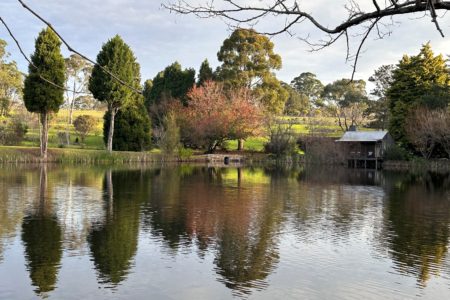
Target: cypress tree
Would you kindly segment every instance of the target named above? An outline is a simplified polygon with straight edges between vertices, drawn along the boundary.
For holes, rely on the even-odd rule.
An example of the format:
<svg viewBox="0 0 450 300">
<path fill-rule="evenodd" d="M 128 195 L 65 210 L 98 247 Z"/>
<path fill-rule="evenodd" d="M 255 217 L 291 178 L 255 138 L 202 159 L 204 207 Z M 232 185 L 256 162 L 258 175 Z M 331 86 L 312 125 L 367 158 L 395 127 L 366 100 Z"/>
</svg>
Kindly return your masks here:
<svg viewBox="0 0 450 300">
<path fill-rule="evenodd" d="M 202 63 L 200 67 L 197 84 L 197 86 L 201 86 L 205 81 L 212 80 L 214 76 L 212 68 L 211 68 L 207 59 L 205 59 Z"/>
<path fill-rule="evenodd" d="M 390 115 L 389 130 L 394 139 L 404 145 L 409 145 L 406 135 L 405 126 L 408 116 L 414 108 L 421 105 L 425 102 L 428 102 L 428 106 L 434 107 L 433 101 L 429 101 L 428 96 L 438 90 L 448 90 L 450 82 L 450 76 L 449 69 L 443 56 L 439 55 L 435 56 L 429 43 L 423 46 L 419 54 L 415 56 L 405 56 L 401 59 L 393 73 L 393 81 L 386 94 L 389 101 L 389 111 Z"/>
<path fill-rule="evenodd" d="M 110 121 L 108 135 L 106 140 L 107 150 L 111 152 L 113 149 L 113 142 L 115 118 L 118 111 L 135 99 L 136 95 L 134 91 L 119 82 L 103 71 L 99 66 L 95 66 L 92 73 L 89 83 L 89 89 L 97 100 L 107 103 L 108 112 L 110 116 L 109 120 Z M 118 34 L 106 43 L 103 46 L 97 57 L 97 63 L 107 69 L 129 85 L 137 89 L 140 89 L 140 68 L 132 51 L 129 47 Z"/>
<path fill-rule="evenodd" d="M 57 113 L 64 100 L 63 96 L 64 92 L 63 88 L 65 80 L 65 62 L 60 50 L 61 42 L 57 36 L 49 27 L 40 32 L 36 40 L 34 53 L 31 57 L 32 64 L 29 65 L 29 73 L 24 82 L 24 95 L 23 95 L 25 106 L 29 112 L 38 113 L 41 125 L 40 144 L 41 156 L 44 161 L 47 157 L 49 120 L 50 113 Z"/>
</svg>

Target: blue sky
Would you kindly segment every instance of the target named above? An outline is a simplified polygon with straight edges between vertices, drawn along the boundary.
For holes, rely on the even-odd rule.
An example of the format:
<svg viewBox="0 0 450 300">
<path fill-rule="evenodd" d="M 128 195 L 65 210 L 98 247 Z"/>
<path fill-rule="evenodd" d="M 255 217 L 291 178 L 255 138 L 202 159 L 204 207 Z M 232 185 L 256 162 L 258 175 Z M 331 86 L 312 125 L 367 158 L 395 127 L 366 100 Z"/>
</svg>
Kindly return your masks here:
<svg viewBox="0 0 450 300">
<path fill-rule="evenodd" d="M 174 61 L 179 61 L 183 66 L 197 69 L 206 57 L 214 67 L 218 65 L 216 54 L 225 38 L 231 33 L 224 21 L 216 19 L 198 19 L 192 16 L 172 14 L 161 7 L 162 0 L 24 0 L 33 8 L 52 23 L 73 47 L 94 59 L 102 45 L 107 39 L 119 33 L 132 48 L 141 66 L 143 79 L 153 78 L 155 74 Z M 404 53 L 416 54 L 423 43 L 430 41 L 436 53 L 450 54 L 450 13 L 439 20 L 447 38 L 441 38 L 428 17 L 416 19 L 422 15 L 399 17 L 391 35 L 381 40 L 369 39 L 364 49 L 356 77 L 367 80 L 375 68 L 383 64 L 396 63 Z M 293 28 L 298 36 L 279 35 L 272 39 L 275 44 L 275 51 L 283 57 L 283 68 L 276 73 L 280 79 L 287 82 L 301 73 L 307 71 L 315 73 L 325 83 L 351 75 L 351 65 L 345 62 L 345 43 L 339 43 L 322 51 L 313 53 L 308 52 L 308 46 L 297 38 L 309 34 L 316 39 L 322 37 L 311 25 L 304 23 Z M 34 49 L 34 39 L 43 26 L 35 17 L 21 7 L 17 0 L 0 0 L 0 14 L 8 23 L 20 41 L 26 53 L 31 54 Z M 316 0 L 314 1 L 300 1 L 306 10 L 316 15 L 321 22 L 334 26 L 346 14 L 342 7 L 346 0 Z M 0 37 L 8 42 L 11 58 L 17 61 L 21 70 L 25 72 L 28 64 L 20 55 L 5 29 L 0 27 Z M 258 25 L 257 29 L 262 31 L 275 29 L 285 22 L 279 18 L 266 20 Z M 363 8 L 371 4 L 371 0 L 358 1 Z M 65 50 L 64 55 L 70 54 Z"/>
</svg>

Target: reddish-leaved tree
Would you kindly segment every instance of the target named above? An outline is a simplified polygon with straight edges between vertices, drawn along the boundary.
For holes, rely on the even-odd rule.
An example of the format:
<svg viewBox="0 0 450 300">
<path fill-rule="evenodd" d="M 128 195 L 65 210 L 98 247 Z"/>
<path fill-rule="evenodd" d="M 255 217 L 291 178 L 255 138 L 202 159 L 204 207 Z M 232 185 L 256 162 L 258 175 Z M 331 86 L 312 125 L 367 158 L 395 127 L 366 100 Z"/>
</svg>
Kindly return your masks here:
<svg viewBox="0 0 450 300">
<path fill-rule="evenodd" d="M 204 148 L 210 153 L 215 151 L 217 147 L 221 146 L 225 141 L 233 139 L 244 139 L 258 134 L 260 130 L 263 118 L 262 112 L 249 89 L 243 88 L 232 90 L 226 90 L 221 83 L 217 83 L 212 81 L 207 81 L 201 86 L 192 88 L 187 95 L 188 103 L 188 107 L 183 107 L 179 106 L 174 108 L 177 112 L 182 138 L 186 142 L 199 147 Z"/>
</svg>

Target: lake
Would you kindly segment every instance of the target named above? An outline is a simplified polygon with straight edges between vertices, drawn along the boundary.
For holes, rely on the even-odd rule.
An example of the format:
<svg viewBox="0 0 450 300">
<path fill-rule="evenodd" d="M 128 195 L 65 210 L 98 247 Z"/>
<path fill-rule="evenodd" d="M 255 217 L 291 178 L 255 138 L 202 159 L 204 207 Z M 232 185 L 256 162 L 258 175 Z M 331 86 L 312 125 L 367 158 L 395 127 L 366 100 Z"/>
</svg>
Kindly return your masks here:
<svg viewBox="0 0 450 300">
<path fill-rule="evenodd" d="M 4 165 L 0 170 L 0 299 L 315 299 L 450 299 L 450 174 L 424 173 L 418 174 L 381 172 L 323 167 L 297 168 L 223 168 L 185 165 L 167 166 L 132 166 L 117 168 L 78 166 L 20 166 Z"/>
</svg>

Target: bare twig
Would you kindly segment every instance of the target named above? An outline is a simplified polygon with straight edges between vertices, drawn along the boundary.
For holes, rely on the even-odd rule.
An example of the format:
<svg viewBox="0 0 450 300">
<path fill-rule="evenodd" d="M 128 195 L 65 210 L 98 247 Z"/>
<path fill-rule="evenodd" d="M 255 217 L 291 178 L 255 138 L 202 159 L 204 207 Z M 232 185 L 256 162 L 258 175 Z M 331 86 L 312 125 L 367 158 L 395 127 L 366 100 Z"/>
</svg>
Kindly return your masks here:
<svg viewBox="0 0 450 300">
<path fill-rule="evenodd" d="M 106 67 L 102 66 L 93 60 L 84 55 L 73 48 L 71 46 L 55 29 L 49 22 L 42 17 L 36 12 L 27 5 L 22 0 L 18 0 L 18 1 L 22 6 L 45 24 L 51 29 L 53 30 L 55 34 L 59 37 L 62 42 L 67 48 L 69 51 L 78 55 L 87 61 L 98 67 L 104 72 L 110 76 L 122 85 L 125 86 L 135 92 L 139 94 L 142 94 L 142 90 L 137 89 L 131 85 L 121 79 L 106 68 Z"/>
<path fill-rule="evenodd" d="M 353 75 L 354 75 L 361 50 L 371 31 L 376 28 L 378 40 L 392 33 L 388 26 L 394 26 L 394 21 L 390 25 L 381 23 L 383 27 L 377 26 L 383 18 L 393 18 L 394 16 L 412 14 L 420 12 L 430 13 L 432 21 L 440 35 L 445 36 L 438 22 L 439 17 L 436 11 L 440 10 L 446 12 L 450 10 L 450 0 L 388 0 L 382 1 L 372 0 L 374 10 L 368 11 L 363 11 L 356 0 L 349 0 L 348 4 L 344 6 L 348 13 L 347 18 L 333 27 L 321 22 L 312 14 L 303 10 L 297 0 L 274 0 L 258 1 L 262 4 L 239 4 L 247 1 L 231 0 L 209 0 L 203 5 L 191 5 L 188 0 L 168 0 L 162 6 L 172 12 L 183 14 L 192 14 L 198 17 L 207 18 L 218 17 L 233 22 L 239 26 L 248 25 L 250 21 L 253 23 L 258 20 L 271 16 L 276 17 L 285 16 L 287 21 L 277 29 L 263 34 L 274 35 L 286 33 L 293 37 L 292 29 L 304 21 L 308 21 L 316 28 L 330 37 L 325 40 L 321 40 L 317 43 L 310 40 L 310 35 L 300 39 L 308 44 L 313 49 L 310 51 L 317 51 L 330 46 L 343 36 L 346 36 L 347 50 L 347 62 L 350 56 L 349 43 L 349 30 L 370 22 L 367 29 L 355 37 L 360 39 L 358 48 L 354 58 Z M 441 17 L 445 16 L 445 12 Z"/>
<path fill-rule="evenodd" d="M 14 35 L 7 24 L 1 16 L 0 17 L 0 21 L 4 26 L 8 32 L 10 36 L 14 41 L 20 52 L 30 65 L 31 66 L 37 70 L 39 70 L 38 68 L 24 52 L 18 40 Z M 63 86 L 59 85 L 39 74 L 40 79 L 59 89 L 70 92 L 77 93 L 76 91 L 67 88 Z"/>
</svg>

